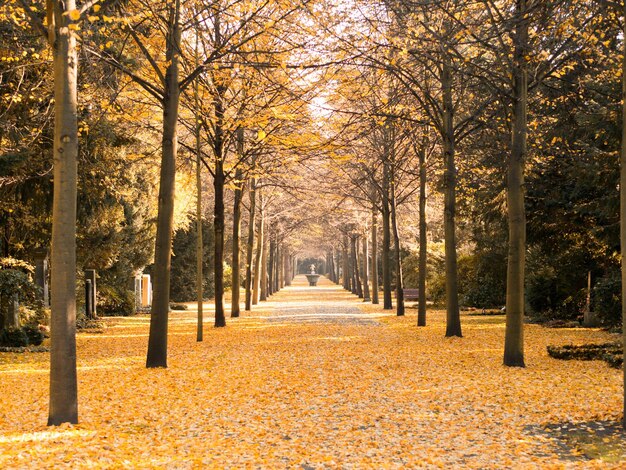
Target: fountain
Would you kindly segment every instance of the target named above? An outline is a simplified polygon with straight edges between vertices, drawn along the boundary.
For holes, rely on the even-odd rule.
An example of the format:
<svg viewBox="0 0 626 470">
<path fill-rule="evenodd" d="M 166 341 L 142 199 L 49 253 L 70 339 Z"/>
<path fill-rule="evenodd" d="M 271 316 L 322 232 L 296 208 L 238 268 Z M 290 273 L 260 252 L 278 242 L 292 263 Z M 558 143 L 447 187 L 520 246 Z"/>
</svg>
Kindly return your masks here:
<svg viewBox="0 0 626 470">
<path fill-rule="evenodd" d="M 306 276 L 309 282 L 309 286 L 316 286 L 320 275 L 315 273 L 315 265 L 313 264 L 311 265 L 310 266 L 310 272 L 306 274 Z"/>
</svg>

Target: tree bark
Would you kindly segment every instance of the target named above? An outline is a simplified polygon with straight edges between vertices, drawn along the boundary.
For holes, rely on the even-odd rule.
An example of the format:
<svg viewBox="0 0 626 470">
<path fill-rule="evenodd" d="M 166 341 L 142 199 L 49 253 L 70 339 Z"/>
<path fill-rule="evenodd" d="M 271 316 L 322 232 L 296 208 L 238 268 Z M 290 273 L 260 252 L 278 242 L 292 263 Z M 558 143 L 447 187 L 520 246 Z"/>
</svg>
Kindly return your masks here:
<svg viewBox="0 0 626 470">
<path fill-rule="evenodd" d="M 260 295 L 259 300 L 263 301 L 267 300 L 268 284 L 268 260 L 269 240 L 269 230 L 267 230 L 268 236 L 264 236 L 263 239 L 261 257 L 260 289 Z M 262 211 L 263 214 L 263 208 Z"/>
<path fill-rule="evenodd" d="M 290 253 L 288 249 L 285 250 L 284 259 L 284 286 L 290 286 L 293 276 L 291 272 L 291 262 L 290 264 L 291 257 Z"/>
<path fill-rule="evenodd" d="M 405 310 L 403 288 L 403 281 L 402 264 L 400 240 L 398 227 L 396 206 L 395 187 L 395 169 L 391 177 L 390 194 L 391 222 L 395 248 L 396 278 L 396 308 L 397 316 L 404 316 Z"/>
<path fill-rule="evenodd" d="M 385 156 L 383 165 L 382 204 L 383 239 L 382 250 L 383 292 L 383 309 L 390 310 L 393 308 L 392 300 L 391 281 L 391 246 L 390 211 L 389 192 L 390 174 L 389 167 L 388 156 Z M 388 153 L 388 149 L 384 152 Z"/>
<path fill-rule="evenodd" d="M 624 354 L 623 371 L 623 418 L 622 425 L 626 430 L 626 326 L 626 287 L 626 260 L 624 254 L 626 247 L 626 41 L 622 41 L 623 46 L 622 55 L 622 134 L 620 161 L 620 232 L 621 254 L 621 285 L 622 301 L 621 305 L 622 319 L 622 342 Z M 623 36 L 626 37 L 626 21 L 623 24 Z M 626 1 L 623 8 L 623 15 L 626 15 Z"/>
<path fill-rule="evenodd" d="M 355 293 L 359 298 L 363 298 L 363 293 L 360 276 L 359 267 L 358 244 L 358 237 L 355 235 L 351 235 L 351 246 L 352 256 L 353 272 L 353 276 L 355 287 Z"/>
<path fill-rule="evenodd" d="M 504 356 L 504 366 L 524 367 L 523 332 L 526 222 L 524 202 L 524 169 L 526 154 L 527 122 L 527 99 L 528 85 L 526 65 L 526 58 L 528 46 L 528 25 L 526 0 L 516 0 L 516 21 L 514 39 L 513 78 L 513 109 L 511 154 L 508 162 L 507 181 L 507 198 L 509 231 L 506 302 L 506 322 Z"/>
<path fill-rule="evenodd" d="M 458 296 L 458 284 L 455 217 L 456 209 L 456 178 L 455 155 L 455 139 L 453 123 L 453 111 L 451 66 L 446 52 L 444 52 L 444 61 L 441 78 L 443 101 L 443 145 L 445 170 L 444 175 L 444 227 L 445 249 L 446 293 L 446 337 L 457 336 L 462 337 Z"/>
<path fill-rule="evenodd" d="M 274 283 L 276 271 L 275 267 L 276 253 L 276 244 L 275 235 L 273 232 L 273 228 L 269 230 L 269 252 L 268 269 L 267 296 L 271 296 L 274 291 L 275 281 Z"/>
<path fill-rule="evenodd" d="M 622 146 L 620 156 L 620 235 L 622 270 L 622 343 L 623 351 L 626 351 L 626 260 L 623 253 L 626 249 L 626 41 L 622 41 Z M 622 426 L 626 429 L 626 359 L 622 367 L 624 392 L 624 397 L 622 410 L 623 412 Z M 626 37 L 626 22 L 623 23 L 623 37 Z M 626 15 L 626 3 L 624 1 L 623 14 Z"/>
<path fill-rule="evenodd" d="M 196 139 L 196 191 L 197 195 L 196 214 L 196 229 L 197 233 L 196 248 L 196 263 L 197 277 L 196 281 L 197 297 L 197 341 L 203 341 L 203 251 L 203 237 L 202 214 L 202 189 L 201 172 L 200 149 L 200 143 L 199 126 L 198 124 Z"/>
<path fill-rule="evenodd" d="M 165 77 L 163 105 L 163 122 L 162 155 L 158 207 L 156 240 L 155 245 L 154 286 L 146 366 L 150 368 L 159 367 L 167 367 L 167 338 L 170 292 L 170 275 L 175 189 L 176 159 L 178 146 L 177 131 L 179 100 L 179 54 L 181 33 L 179 24 L 180 8 L 179 0 L 176 0 L 170 8 L 170 15 L 172 22 L 168 36 L 166 58 L 168 64 Z"/>
<path fill-rule="evenodd" d="M 77 121 L 77 88 L 78 58 L 76 48 L 76 38 L 68 27 L 71 20 L 66 12 L 76 9 L 75 0 L 66 0 L 64 10 L 62 1 L 48 2 L 48 19 L 55 19 L 49 27 L 54 57 L 54 86 L 55 108 L 54 131 L 54 183 L 52 229 L 51 286 L 52 293 L 51 314 L 50 390 L 48 424 L 78 423 L 76 356 L 76 228 L 78 140 Z"/>
<path fill-rule="evenodd" d="M 262 193 L 259 193 L 259 224 L 257 236 L 257 242 L 255 258 L 254 273 L 254 284 L 252 296 L 252 305 L 258 304 L 259 300 L 261 281 L 261 270 L 262 254 L 264 243 L 264 214 Z"/>
<path fill-rule="evenodd" d="M 280 245 L 279 254 L 280 254 L 278 262 L 279 269 L 278 270 L 278 286 L 277 290 L 282 289 L 285 285 L 285 267 L 286 251 L 283 240 L 281 240 Z"/>
<path fill-rule="evenodd" d="M 77 163 L 78 153 L 77 94 L 78 58 L 76 51 L 76 38 L 68 27 L 71 20 L 66 12 L 76 9 L 75 0 L 66 0 L 64 10 L 62 2 L 48 2 L 48 18 L 54 18 L 54 23 L 47 25 L 54 40 L 52 45 L 54 53 L 54 190 L 52 210 L 52 250 L 51 267 L 52 313 L 50 327 L 50 398 L 48 418 L 48 426 L 64 423 L 78 423 L 78 390 L 76 374 L 76 225 Z"/>
<path fill-rule="evenodd" d="M 247 243 L 246 262 L 245 295 L 245 310 L 250 311 L 252 306 L 253 288 L 253 265 L 254 239 L 256 220 L 256 182 L 255 178 L 251 178 L 250 183 L 249 199 L 250 199 Z"/>
<path fill-rule="evenodd" d="M 216 170 L 214 181 L 214 194 L 215 198 L 214 205 L 214 222 L 215 244 L 214 256 L 215 290 L 215 327 L 222 327 L 226 326 L 224 307 L 224 243 L 225 221 L 224 193 L 225 177 L 222 165 L 218 163 Z"/>
<path fill-rule="evenodd" d="M 348 255 L 348 238 L 346 234 L 343 234 L 342 251 L 342 276 L 343 288 L 349 291 L 351 290 L 350 283 L 350 273 Z"/>
<path fill-rule="evenodd" d="M 196 266 L 197 276 L 196 280 L 197 300 L 197 336 L 196 340 L 199 342 L 203 341 L 203 302 L 204 298 L 203 291 L 203 237 L 202 214 L 202 190 L 201 167 L 201 137 L 200 133 L 201 129 L 199 116 L 196 116 L 195 138 L 196 142 L 196 192 L 197 196 L 196 207 L 196 230 L 197 234 L 196 245 Z M 200 108 L 199 101 L 198 81 L 196 80 L 194 88 L 195 113 L 199 113 Z M 197 53 L 198 51 L 198 33 L 196 30 L 196 64 L 198 61 Z"/>
<path fill-rule="evenodd" d="M 240 316 L 240 252 L 241 211 L 241 205 L 243 197 L 244 187 L 239 187 L 235 189 L 233 208 L 233 232 L 232 237 L 233 241 L 232 266 L 232 290 L 231 317 L 235 318 Z"/>
<path fill-rule="evenodd" d="M 329 279 L 333 282 L 335 282 L 335 272 L 334 257 L 332 249 L 326 253 L 326 254 L 328 270 L 328 275 Z"/>
<path fill-rule="evenodd" d="M 215 236 L 214 257 L 215 306 L 215 327 L 222 327 L 226 326 L 224 306 L 224 262 L 225 214 L 224 191 L 226 179 L 224 168 L 224 107 L 223 98 L 226 91 L 224 85 L 218 84 L 214 104 L 216 121 L 215 126 L 214 149 L 215 164 L 214 185 L 214 232 Z"/>
<path fill-rule="evenodd" d="M 377 243 L 378 220 L 377 211 L 374 203 L 372 206 L 372 223 L 371 232 L 372 244 L 371 248 L 372 258 L 371 268 L 372 274 L 372 304 L 379 304 L 379 294 L 378 271 L 378 241 Z"/>
<path fill-rule="evenodd" d="M 363 281 L 363 298 L 364 302 L 368 302 L 372 299 L 370 298 L 369 281 L 369 261 L 368 238 L 367 230 L 366 230 L 362 240 L 362 247 L 363 257 L 362 255 L 363 263 L 362 262 L 363 269 L 363 273 L 362 277 Z"/>
<path fill-rule="evenodd" d="M 418 286 L 419 290 L 418 295 L 418 326 L 426 326 L 426 297 L 427 253 L 427 232 L 426 209 L 426 148 L 425 144 L 419 149 L 419 183 L 420 187 L 419 198 L 419 250 L 418 273 Z"/>
<path fill-rule="evenodd" d="M 245 184 L 243 180 L 243 172 L 239 166 L 235 173 L 235 184 L 237 185 L 234 192 L 233 213 L 232 254 L 232 268 L 231 289 L 232 293 L 231 308 L 231 317 L 235 318 L 240 316 L 240 288 L 241 284 L 240 271 L 241 271 L 240 262 L 241 207 L 245 188 Z M 241 126 L 237 132 L 237 138 L 238 154 L 243 156 L 244 146 L 244 131 Z"/>
</svg>

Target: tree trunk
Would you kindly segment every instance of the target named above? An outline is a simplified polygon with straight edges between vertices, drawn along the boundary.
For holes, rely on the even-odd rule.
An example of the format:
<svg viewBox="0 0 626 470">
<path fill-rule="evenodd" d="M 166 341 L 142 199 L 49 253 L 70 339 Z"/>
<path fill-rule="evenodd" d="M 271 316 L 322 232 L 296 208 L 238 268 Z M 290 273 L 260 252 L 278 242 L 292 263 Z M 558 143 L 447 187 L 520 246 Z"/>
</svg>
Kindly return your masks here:
<svg viewBox="0 0 626 470">
<path fill-rule="evenodd" d="M 284 264 L 284 286 L 289 286 L 291 285 L 291 281 L 293 277 L 291 273 L 291 266 L 290 259 L 291 261 L 291 256 L 288 249 L 286 251 L 285 249 Z"/>
<path fill-rule="evenodd" d="M 378 226 L 377 211 L 374 203 L 372 206 L 372 223 L 371 232 L 372 244 L 371 248 L 372 256 L 371 270 L 372 274 L 372 304 L 379 304 L 379 294 L 378 271 L 378 247 L 377 236 Z"/>
<path fill-rule="evenodd" d="M 396 269 L 396 308 L 397 316 L 404 316 L 405 310 L 403 288 L 403 278 L 400 240 L 398 227 L 396 206 L 395 187 L 395 176 L 392 175 L 390 192 L 391 198 L 390 204 L 391 212 L 392 231 L 394 240 Z"/>
<path fill-rule="evenodd" d="M 214 194 L 215 198 L 214 205 L 214 222 L 215 244 L 214 256 L 215 308 L 215 327 L 222 327 L 226 326 L 224 307 L 224 243 L 225 221 L 224 192 L 225 177 L 222 163 L 217 163 L 216 168 L 214 182 Z"/>
<path fill-rule="evenodd" d="M 197 233 L 196 246 L 196 266 L 197 276 L 196 280 L 197 300 L 197 342 L 203 341 L 203 302 L 204 298 L 203 291 L 203 235 L 202 212 L 202 190 L 201 167 L 201 140 L 200 129 L 201 131 L 199 116 L 196 119 L 195 135 L 196 143 L 196 192 L 197 196 L 196 207 L 196 229 Z M 199 103 L 198 81 L 196 80 L 194 87 L 195 112 L 199 113 L 200 108 Z M 196 32 L 196 63 L 198 62 L 197 58 L 198 44 L 198 32 Z"/>
<path fill-rule="evenodd" d="M 622 265 L 622 345 L 625 357 L 626 355 L 626 321 L 626 260 L 624 256 L 624 251 L 626 251 L 626 41 L 622 41 L 622 147 L 620 157 L 620 237 Z M 624 398 L 622 410 L 623 412 L 622 426 L 626 429 L 626 361 L 625 359 L 622 367 Z M 623 37 L 626 37 L 626 22 L 623 23 Z M 626 15 L 626 1 L 624 4 L 623 14 Z"/>
<path fill-rule="evenodd" d="M 259 224 L 257 236 L 257 243 L 255 256 L 254 275 L 254 284 L 252 296 L 252 305 L 258 304 L 259 300 L 261 281 L 261 270 L 262 254 L 264 243 L 264 214 L 262 193 L 259 193 Z"/>
<path fill-rule="evenodd" d="M 214 152 L 215 162 L 214 187 L 214 232 L 215 236 L 214 257 L 215 311 L 215 327 L 222 327 L 226 326 L 224 306 L 224 255 L 225 250 L 224 246 L 225 232 L 225 212 L 224 191 L 226 176 L 224 170 L 224 106 L 223 99 L 226 89 L 221 83 L 216 88 L 216 92 L 214 105 L 215 109 L 215 120 Z"/>
<path fill-rule="evenodd" d="M 268 232 L 268 236 L 264 236 L 262 245 L 261 262 L 260 289 L 260 294 L 259 301 L 266 301 L 268 294 L 268 261 L 269 239 L 269 229 Z M 262 211 L 263 214 L 263 208 Z"/>
<path fill-rule="evenodd" d="M 180 4 L 177 0 L 171 8 L 172 25 L 168 37 L 166 59 L 168 63 L 165 79 L 163 105 L 163 124 L 162 155 L 158 207 L 156 240 L 155 244 L 154 285 L 146 366 L 150 368 L 159 367 L 167 367 L 167 338 L 170 290 L 170 275 L 175 189 L 176 159 L 178 146 L 177 131 L 179 100 L 179 54 L 181 33 L 179 24 Z"/>
<path fill-rule="evenodd" d="M 271 296 L 274 291 L 275 284 L 274 280 L 276 272 L 275 266 L 276 254 L 276 243 L 275 236 L 271 228 L 269 231 L 269 252 L 268 269 L 267 296 Z"/>
<path fill-rule="evenodd" d="M 355 264 L 356 254 L 354 253 L 352 248 L 353 242 L 352 236 L 349 237 L 348 254 L 348 263 L 350 286 L 350 292 L 356 296 L 358 292 L 357 285 Z"/>
<path fill-rule="evenodd" d="M 54 53 L 54 89 L 55 105 L 54 136 L 54 184 L 52 226 L 51 287 L 53 293 L 51 307 L 50 390 L 48 425 L 78 422 L 76 357 L 76 220 L 78 135 L 77 126 L 77 85 L 78 63 L 75 37 L 66 25 L 72 22 L 66 12 L 76 9 L 75 0 L 66 0 L 64 10 L 61 2 L 48 2 L 48 18 L 54 18 L 53 24 L 48 24 Z"/>
<path fill-rule="evenodd" d="M 285 285 L 285 268 L 286 250 L 284 245 L 284 241 L 281 240 L 279 252 L 280 254 L 278 262 L 279 269 L 278 270 L 278 289 L 282 289 Z"/>
<path fill-rule="evenodd" d="M 232 273 L 231 286 L 232 295 L 231 306 L 231 317 L 235 318 L 240 316 L 240 270 L 240 252 L 241 210 L 242 202 L 245 189 L 245 184 L 243 181 L 243 173 L 240 167 L 235 171 L 235 184 L 237 185 L 234 192 L 233 213 L 232 253 Z M 244 131 L 241 126 L 237 131 L 237 139 L 238 153 L 241 159 L 244 149 Z"/>
<path fill-rule="evenodd" d="M 364 302 L 368 302 L 372 299 L 370 298 L 369 281 L 369 261 L 368 238 L 367 230 L 366 229 L 362 242 L 362 249 L 363 255 L 362 257 L 363 261 L 362 265 L 363 269 L 363 273 L 362 277 L 363 281 L 363 298 Z"/>
<path fill-rule="evenodd" d="M 240 313 L 240 242 L 241 220 L 241 205 L 243 197 L 244 187 L 239 187 L 235 189 L 233 208 L 233 231 L 232 238 L 233 242 L 232 265 L 232 286 L 231 317 L 239 317 Z M 239 177 L 236 176 L 237 181 L 241 181 L 241 175 L 238 171 Z"/>
<path fill-rule="evenodd" d="M 359 298 L 363 298 L 363 292 L 361 284 L 359 268 L 358 243 L 358 238 L 356 235 L 352 235 L 351 238 L 352 262 L 353 266 L 353 276 L 355 287 L 356 294 Z"/>
<path fill-rule="evenodd" d="M 426 326 L 426 297 L 427 253 L 427 232 L 426 209 L 426 142 L 419 150 L 419 183 L 420 187 L 419 198 L 419 250 L 418 273 L 418 326 Z"/>
<path fill-rule="evenodd" d="M 245 310 L 250 311 L 252 306 L 253 288 L 253 264 L 254 242 L 256 208 L 256 182 L 255 178 L 251 178 L 250 183 L 249 199 L 250 199 L 247 243 L 246 262 L 245 295 Z"/>
<path fill-rule="evenodd" d="M 383 284 L 383 309 L 388 310 L 393 309 L 391 286 L 391 250 L 390 246 L 391 242 L 390 215 L 389 192 L 389 163 L 386 156 L 383 166 L 383 180 L 382 209 L 383 235 L 382 258 Z"/>
<path fill-rule="evenodd" d="M 516 0 L 516 22 L 514 39 L 513 78 L 513 109 L 511 154 L 508 162 L 507 181 L 507 199 L 509 232 L 506 303 L 506 322 L 504 356 L 504 365 L 509 366 L 524 367 L 523 336 L 525 255 L 526 224 L 524 202 L 524 168 L 526 153 L 527 121 L 527 97 L 528 87 L 526 65 L 526 58 L 528 46 L 528 25 L 526 0 Z"/>
<path fill-rule="evenodd" d="M 350 275 L 348 255 L 348 238 L 346 234 L 343 234 L 342 253 L 342 273 L 343 289 L 350 291 Z"/>
<path fill-rule="evenodd" d="M 199 127 L 198 125 L 196 139 L 196 190 L 197 194 L 196 215 L 196 228 L 197 232 L 196 249 L 196 263 L 197 277 L 196 281 L 197 297 L 197 341 L 203 341 L 203 251 L 203 235 L 202 212 L 202 189 L 201 172 L 200 149 L 200 142 Z"/>
<path fill-rule="evenodd" d="M 456 199 L 455 137 L 453 123 L 453 111 L 451 67 L 446 53 L 442 70 L 441 80 L 443 95 L 443 145 L 445 170 L 444 175 L 444 227 L 445 249 L 446 295 L 446 337 L 457 336 L 462 337 L 458 297 L 458 283 L 455 223 Z"/>
</svg>

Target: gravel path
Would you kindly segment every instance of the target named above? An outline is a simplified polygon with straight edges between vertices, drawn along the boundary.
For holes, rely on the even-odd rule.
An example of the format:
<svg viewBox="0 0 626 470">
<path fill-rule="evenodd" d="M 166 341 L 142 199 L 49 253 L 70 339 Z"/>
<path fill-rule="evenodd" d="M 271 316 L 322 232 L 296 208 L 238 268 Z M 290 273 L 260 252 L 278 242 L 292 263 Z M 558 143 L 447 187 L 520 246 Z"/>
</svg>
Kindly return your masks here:
<svg viewBox="0 0 626 470">
<path fill-rule="evenodd" d="M 312 287 L 308 285 L 305 277 L 301 275 L 295 278 L 291 286 L 285 288 L 271 298 L 267 305 L 271 308 L 269 315 L 264 317 L 266 321 L 286 323 L 328 323 L 352 325 L 371 325 L 380 326 L 381 324 L 377 319 L 365 314 L 355 305 L 356 297 L 323 277 L 318 281 L 318 286 Z"/>
</svg>

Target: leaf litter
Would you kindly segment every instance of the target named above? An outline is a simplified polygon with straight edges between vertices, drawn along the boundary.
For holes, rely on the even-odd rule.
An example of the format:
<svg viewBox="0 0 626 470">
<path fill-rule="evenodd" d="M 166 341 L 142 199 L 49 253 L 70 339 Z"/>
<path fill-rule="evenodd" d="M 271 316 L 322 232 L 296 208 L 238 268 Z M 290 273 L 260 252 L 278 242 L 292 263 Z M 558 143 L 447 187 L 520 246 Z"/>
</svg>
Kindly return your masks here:
<svg viewBox="0 0 626 470">
<path fill-rule="evenodd" d="M 414 308 L 404 317 L 397 317 L 325 282 L 316 290 L 296 283 L 237 319 L 230 319 L 226 328 L 214 329 L 207 317 L 204 342 L 195 342 L 194 310 L 171 313 L 168 369 L 145 369 L 148 317 L 104 319 L 110 323 L 104 334 L 79 334 L 79 425 L 47 426 L 48 354 L 0 354 L 0 379 L 4 396 L 0 404 L 0 468 L 9 468 L 289 468 L 566 468 L 620 468 L 624 463 L 624 436 L 618 428 L 623 397 L 621 372 L 599 362 L 561 361 L 549 357 L 545 348 L 550 344 L 578 344 L 613 341 L 616 337 L 598 329 L 554 330 L 526 324 L 526 368 L 507 368 L 502 365 L 504 317 L 462 316 L 464 338 L 445 338 L 445 312 L 429 310 L 427 327 L 417 328 Z M 302 321 L 293 320 L 302 311 Z"/>
</svg>

